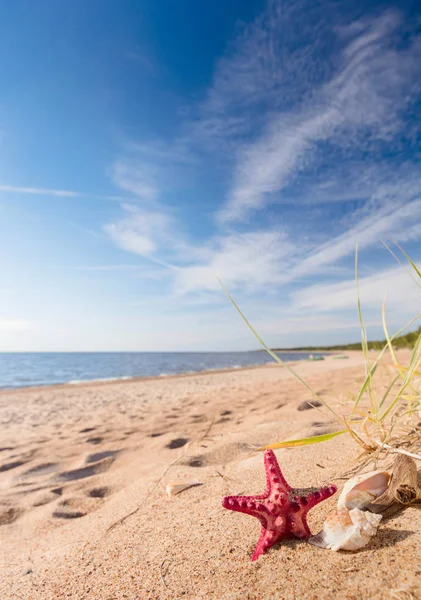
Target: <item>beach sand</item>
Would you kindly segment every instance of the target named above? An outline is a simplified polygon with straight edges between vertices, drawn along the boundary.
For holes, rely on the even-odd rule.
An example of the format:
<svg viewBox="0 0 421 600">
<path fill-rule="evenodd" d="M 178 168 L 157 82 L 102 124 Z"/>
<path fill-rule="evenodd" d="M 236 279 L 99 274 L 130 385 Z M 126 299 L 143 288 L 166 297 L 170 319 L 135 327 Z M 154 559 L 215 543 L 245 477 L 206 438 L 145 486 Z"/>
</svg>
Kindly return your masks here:
<svg viewBox="0 0 421 600">
<path fill-rule="evenodd" d="M 410 508 L 381 524 L 378 534 L 367 547 L 356 553 L 334 553 L 297 540 L 283 541 L 253 563 L 249 560 L 261 530 L 257 519 L 221 508 L 221 498 L 227 494 L 257 494 L 266 488 L 262 452 L 249 456 L 249 444 L 262 445 L 281 440 L 333 431 L 339 427 L 324 409 L 297 410 L 311 395 L 284 369 L 272 366 L 142 380 L 0 392 L 0 599 L 218 599 L 230 600 L 263 599 L 339 599 L 421 598 L 421 509 Z M 347 435 L 317 446 L 275 451 L 285 476 L 293 487 L 309 487 L 330 483 L 343 484 L 338 477 L 352 466 L 358 450 Z M 325 361 L 296 363 L 297 372 L 322 396 L 346 413 L 346 405 L 364 378 L 363 356 L 356 352 L 343 361 L 329 356 Z M 195 478 L 204 483 L 169 499 L 164 488 L 170 480 Z M 338 494 L 309 512 L 309 527 L 316 534 Z M 123 523 L 108 528 L 133 511 Z M 401 351 L 401 361 L 408 360 L 409 353 Z"/>
</svg>

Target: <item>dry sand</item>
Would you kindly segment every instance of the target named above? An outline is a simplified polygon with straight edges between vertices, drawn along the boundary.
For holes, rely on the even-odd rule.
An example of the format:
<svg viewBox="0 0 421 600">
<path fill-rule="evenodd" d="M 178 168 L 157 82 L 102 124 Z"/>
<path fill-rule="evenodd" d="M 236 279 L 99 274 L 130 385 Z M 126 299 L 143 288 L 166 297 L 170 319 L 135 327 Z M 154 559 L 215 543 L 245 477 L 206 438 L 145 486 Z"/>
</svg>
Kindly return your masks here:
<svg viewBox="0 0 421 600">
<path fill-rule="evenodd" d="M 269 599 L 421 598 L 421 509 L 410 508 L 382 524 L 378 534 L 367 547 L 356 553 L 332 552 L 292 539 L 275 546 L 255 563 L 249 561 L 261 528 L 257 520 L 221 508 L 221 497 L 230 494 L 263 492 L 265 483 L 262 453 L 247 458 L 249 444 L 263 445 L 278 440 L 336 430 L 337 426 L 329 416 L 317 409 L 298 410 L 298 405 L 311 397 L 283 368 L 266 367 L 139 381 L 22 390 L 0 393 L 0 599 L 10 599 L 222 599 L 226 600 Z M 346 435 L 322 445 L 275 452 L 286 477 L 293 487 L 307 487 L 331 482 L 342 483 L 336 478 L 351 465 L 357 451 Z M 327 400 L 346 402 L 363 378 L 363 362 L 360 353 L 350 353 L 348 361 L 329 358 L 322 362 L 297 363 L 297 371 Z M 170 499 L 164 494 L 167 481 L 195 477 L 204 484 Z M 326 514 L 335 505 L 335 496 L 312 510 L 308 521 L 313 532 L 318 531 Z M 133 515 L 109 531 L 110 525 L 134 510 Z"/>
</svg>

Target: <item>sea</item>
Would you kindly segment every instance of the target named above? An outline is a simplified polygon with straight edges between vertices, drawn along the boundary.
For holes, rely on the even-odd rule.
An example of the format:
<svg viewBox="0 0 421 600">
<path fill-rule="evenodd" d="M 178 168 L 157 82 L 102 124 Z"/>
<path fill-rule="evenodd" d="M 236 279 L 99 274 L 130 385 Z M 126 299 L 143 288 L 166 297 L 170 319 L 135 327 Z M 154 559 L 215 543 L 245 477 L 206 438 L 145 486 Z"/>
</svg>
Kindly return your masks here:
<svg viewBox="0 0 421 600">
<path fill-rule="evenodd" d="M 248 352 L 163 352 L 115 352 L 87 353 L 0 353 L 0 389 L 8 389 L 59 384 L 79 384 L 84 382 L 124 380 L 141 377 L 150 377 L 238 368 L 257 365 L 263 365 L 274 361 L 267 352 L 260 351 Z M 309 352 L 279 352 L 278 354 L 285 362 L 309 359 Z M 315 357 L 324 355 L 321 353 L 313 353 Z"/>
</svg>

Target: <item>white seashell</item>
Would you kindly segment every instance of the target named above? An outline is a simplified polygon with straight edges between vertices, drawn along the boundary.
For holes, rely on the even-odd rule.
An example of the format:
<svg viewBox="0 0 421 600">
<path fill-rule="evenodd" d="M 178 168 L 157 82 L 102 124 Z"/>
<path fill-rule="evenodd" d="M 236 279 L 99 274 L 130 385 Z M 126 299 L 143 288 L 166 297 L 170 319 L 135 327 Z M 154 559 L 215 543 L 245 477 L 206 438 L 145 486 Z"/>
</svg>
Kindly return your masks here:
<svg viewBox="0 0 421 600">
<path fill-rule="evenodd" d="M 391 474 L 386 471 L 373 471 L 352 478 L 346 483 L 341 493 L 337 503 L 338 509 L 349 509 L 357 508 L 361 509 L 369 506 L 369 504 L 384 493 L 388 487 L 391 479 Z"/>
<path fill-rule="evenodd" d="M 346 509 L 336 510 L 328 515 L 324 524 L 323 530 L 314 536 L 310 537 L 308 541 L 314 545 L 324 548 L 329 548 L 335 551 L 342 550 L 355 551 L 367 545 L 371 537 L 376 534 L 382 515 L 375 514 L 361 510 L 356 507 L 349 511 Z"/>
<path fill-rule="evenodd" d="M 178 481 L 169 482 L 166 487 L 166 491 L 169 497 L 175 496 L 177 494 L 191 487 L 202 485 L 202 482 L 195 480 L 184 480 Z"/>
</svg>

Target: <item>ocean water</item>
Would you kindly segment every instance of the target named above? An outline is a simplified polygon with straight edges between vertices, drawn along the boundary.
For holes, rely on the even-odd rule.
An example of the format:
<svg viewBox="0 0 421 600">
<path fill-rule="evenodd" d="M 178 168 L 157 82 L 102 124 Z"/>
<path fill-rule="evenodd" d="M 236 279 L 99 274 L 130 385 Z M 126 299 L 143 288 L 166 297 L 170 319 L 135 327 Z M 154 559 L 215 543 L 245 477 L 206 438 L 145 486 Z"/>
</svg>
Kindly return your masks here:
<svg viewBox="0 0 421 600">
<path fill-rule="evenodd" d="M 0 353 L 0 389 L 8 389 L 65 383 L 77 384 L 86 381 L 101 381 L 124 379 L 206 371 L 266 364 L 275 361 L 265 352 L 245 352 L 157 353 L 138 352 L 116 353 L 111 352 L 95 353 Z M 285 361 L 293 361 L 307 359 L 310 353 L 294 353 L 282 352 L 278 355 Z"/>
</svg>

